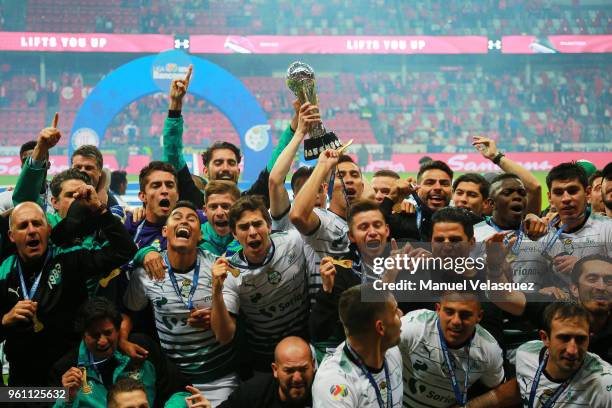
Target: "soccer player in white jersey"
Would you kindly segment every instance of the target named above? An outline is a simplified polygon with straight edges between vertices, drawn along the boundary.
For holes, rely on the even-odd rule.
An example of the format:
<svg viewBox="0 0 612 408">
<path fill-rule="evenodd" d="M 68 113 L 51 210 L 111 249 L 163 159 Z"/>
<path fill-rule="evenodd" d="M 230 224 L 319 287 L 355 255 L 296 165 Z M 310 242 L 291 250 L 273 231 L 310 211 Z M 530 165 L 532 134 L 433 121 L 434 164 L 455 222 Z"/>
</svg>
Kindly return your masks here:
<svg viewBox="0 0 612 408">
<path fill-rule="evenodd" d="M 582 257 L 598 254 L 612 256 L 612 219 L 591 213 L 588 207 L 588 200 L 590 193 L 590 188 L 586 174 L 582 167 L 574 163 L 563 163 L 554 167 L 547 175 L 548 198 L 550 202 L 558 211 L 558 216 L 553 219 L 547 235 L 541 239 L 543 256 L 549 259 L 555 272 L 561 276 L 565 282 L 569 282 L 569 276 L 577 260 Z"/>
<path fill-rule="evenodd" d="M 612 367 L 598 356 L 587 351 L 590 331 L 588 313 L 582 306 L 570 303 L 553 303 L 546 308 L 544 319 L 544 328 L 540 331 L 541 340 L 526 343 L 519 348 L 517 354 L 517 377 L 495 389 L 469 402 L 466 408 L 507 407 L 522 403 L 525 408 L 572 408 L 577 407 L 608 408 L 612 407 Z"/>
<path fill-rule="evenodd" d="M 400 339 L 401 313 L 393 296 L 387 292 L 375 292 L 371 285 L 359 285 L 348 289 L 341 295 L 339 306 L 339 315 L 348 339 L 338 347 L 334 354 L 324 359 L 315 376 L 313 387 L 313 400 L 314 408 L 335 408 L 339 407 L 364 408 L 368 407 L 377 408 L 401 407 L 403 390 L 401 370 L 402 360 L 397 345 Z"/>
<path fill-rule="evenodd" d="M 237 305 L 244 319 L 246 338 L 251 365 L 256 372 L 269 373 L 274 356 L 274 348 L 281 339 L 291 335 L 306 337 L 308 317 L 307 312 L 308 266 L 304 251 L 304 243 L 299 233 L 295 230 L 271 234 L 271 222 L 269 213 L 263 200 L 257 196 L 244 196 L 230 208 L 229 221 L 232 232 L 243 248 L 229 259 L 220 258 L 217 262 L 215 275 L 222 274 L 225 278 L 222 283 L 223 289 L 231 294 L 229 306 L 227 296 L 215 297 L 211 319 L 215 328 L 219 322 L 225 322 L 226 327 L 215 329 L 215 333 L 222 329 L 231 339 L 235 332 L 235 327 L 227 313 L 232 312 L 230 305 Z"/>
<path fill-rule="evenodd" d="M 541 244 L 531 241 L 527 235 L 534 236 L 532 232 L 536 231 L 544 232 L 546 224 L 533 214 L 526 215 L 528 193 L 521 179 L 516 175 L 509 173 L 504 173 L 495 177 L 491 182 L 489 194 L 489 201 L 492 208 L 492 216 L 474 227 L 475 240 L 480 243 L 476 245 L 473 253 L 474 257 L 483 255 L 485 251 L 483 241 L 498 232 L 507 232 L 517 238 L 512 248 L 512 253 L 514 258 L 512 281 L 520 283 L 525 282 L 534 284 L 534 291 L 553 285 L 547 277 L 548 267 L 547 262 L 541 255 Z"/>
<path fill-rule="evenodd" d="M 446 292 L 441 295 L 440 302 L 436 304 L 436 311 L 421 309 L 406 314 L 402 319 L 402 331 L 399 346 L 403 360 L 404 406 L 415 407 L 447 407 L 454 404 L 465 405 L 469 388 L 478 381 L 487 388 L 497 387 L 504 379 L 502 351 L 493 336 L 478 324 L 483 316 L 483 312 L 477 293 L 463 292 Z"/>
<path fill-rule="evenodd" d="M 349 245 L 346 215 L 348 206 L 362 195 L 364 188 L 364 184 L 360 170 L 350 157 L 342 155 L 335 150 L 326 150 L 320 155 L 315 169 L 294 200 L 289 216 L 291 221 L 304 237 L 305 241 L 312 246 L 320 258 L 328 255 L 332 256 L 346 253 Z M 320 187 L 332 170 L 333 188 L 329 209 L 315 209 L 316 197 Z"/>
<path fill-rule="evenodd" d="M 125 297 L 125 305 L 132 310 L 142 310 L 150 300 L 154 310 L 156 326 L 162 349 L 188 379 L 215 405 L 225 400 L 238 385 L 238 378 L 235 373 L 236 351 L 230 341 L 219 342 L 211 330 L 208 309 L 212 302 L 212 280 L 211 269 L 216 257 L 208 252 L 198 249 L 198 243 L 201 238 L 200 221 L 195 206 L 189 201 L 178 201 L 161 232 L 167 240 L 167 251 L 163 253 L 164 259 L 167 266 L 167 272 L 161 281 L 151 281 L 143 268 L 136 269 L 132 275 Z M 234 315 L 238 314 L 238 306 L 228 292 L 224 294 L 226 308 Z"/>
</svg>

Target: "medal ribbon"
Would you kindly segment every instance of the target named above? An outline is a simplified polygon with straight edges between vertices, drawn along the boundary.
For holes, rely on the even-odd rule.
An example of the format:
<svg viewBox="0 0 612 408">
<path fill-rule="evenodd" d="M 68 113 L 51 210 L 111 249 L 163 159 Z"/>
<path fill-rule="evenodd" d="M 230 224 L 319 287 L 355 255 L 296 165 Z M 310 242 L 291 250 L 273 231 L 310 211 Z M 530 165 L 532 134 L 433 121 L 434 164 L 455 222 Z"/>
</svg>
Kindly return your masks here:
<svg viewBox="0 0 612 408">
<path fill-rule="evenodd" d="M 552 248 L 561 235 L 565 230 L 567 228 L 567 224 L 564 224 L 564 225 L 557 229 L 556 233 L 554 235 L 550 240 L 551 241 L 547 242 L 544 248 L 541 253 L 543 256 L 547 256 L 547 254 L 550 260 L 550 256 L 548 255 L 548 251 Z M 555 223 L 556 224 L 560 219 L 558 215 L 549 223 L 548 229 L 551 230 Z"/>
<path fill-rule="evenodd" d="M 465 350 L 467 357 L 467 369 L 465 373 L 464 387 L 463 392 L 461 392 L 454 369 L 451 362 L 447 344 L 442 332 L 440 321 L 438 318 L 437 325 L 442 352 L 449 371 L 451 384 L 457 401 L 460 406 L 465 406 L 467 402 L 467 394 L 469 382 L 470 364 L 470 351 L 471 341 L 466 345 Z"/>
<path fill-rule="evenodd" d="M 517 238 L 516 243 L 512 246 L 511 250 L 514 255 L 518 255 L 520 251 L 520 246 L 522 242 L 524 236 L 523 231 L 523 225 L 522 220 L 518 230 L 511 230 Z M 495 224 L 491 218 L 487 219 L 487 223 L 492 227 L 498 232 L 505 232 L 509 230 L 504 230 L 496 224 Z M 511 237 L 511 234 L 509 234 L 504 237 L 504 245 L 507 246 Z"/>
<path fill-rule="evenodd" d="M 21 263 L 17 256 L 16 259 L 17 267 L 20 280 L 20 284 L 22 291 L 23 296 L 25 300 L 29 300 L 33 299 L 36 293 L 44 270 L 48 262 L 51 258 L 53 252 L 51 248 L 48 248 L 45 261 L 40 271 L 37 275 L 33 284 L 29 291 L 27 291 L 27 288 L 22 270 Z"/>
<path fill-rule="evenodd" d="M 381 391 L 378 385 L 369 371 L 362 360 L 356 352 L 352 349 L 347 341 L 344 349 L 345 353 L 350 354 L 353 358 L 358 363 L 359 367 L 370 383 L 374 389 L 376 394 L 377 401 L 380 408 L 393 408 L 393 399 L 391 386 L 390 381 L 390 376 L 388 366 L 385 357 L 383 364 L 384 369 L 387 392 L 387 402 L 385 406 L 383 399 Z"/>
<path fill-rule="evenodd" d="M 529 397 L 528 408 L 534 408 L 535 399 L 541 375 L 547 363 L 549 356 L 549 350 L 547 349 L 541 362 L 535 374 L 532 384 Z M 571 381 L 578 371 L 578 370 L 561 384 L 549 398 L 540 408 L 551 408 L 555 403 L 562 393 L 566 390 L 569 385 Z"/>
<path fill-rule="evenodd" d="M 182 303 L 186 306 L 188 310 L 193 310 L 193 297 L 196 291 L 199 278 L 199 258 L 197 258 L 194 271 L 193 276 L 192 286 L 189 293 L 187 303 L 184 302 L 181 293 L 180 289 L 177 282 L 176 277 L 172 269 L 166 253 L 164 256 L 165 265 L 166 263 L 168 270 L 168 275 L 170 279 L 175 291 Z"/>
</svg>

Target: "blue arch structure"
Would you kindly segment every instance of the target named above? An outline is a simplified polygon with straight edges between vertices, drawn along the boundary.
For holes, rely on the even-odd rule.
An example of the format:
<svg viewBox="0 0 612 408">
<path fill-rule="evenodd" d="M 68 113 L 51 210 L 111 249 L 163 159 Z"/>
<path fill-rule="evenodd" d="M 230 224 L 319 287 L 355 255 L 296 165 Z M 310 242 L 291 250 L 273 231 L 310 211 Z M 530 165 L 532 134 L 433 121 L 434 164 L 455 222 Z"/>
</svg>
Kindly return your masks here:
<svg viewBox="0 0 612 408">
<path fill-rule="evenodd" d="M 244 162 L 243 181 L 247 182 L 255 180 L 272 153 L 271 140 L 268 133 L 267 117 L 256 99 L 240 80 L 222 68 L 204 59 L 187 55 L 179 51 L 168 51 L 162 54 L 139 58 L 119 67 L 98 83 L 84 102 L 76 116 L 71 133 L 69 147 L 70 156 L 84 135 L 91 137 L 83 139 L 88 143 L 92 140 L 102 140 L 107 128 L 115 116 L 127 105 L 147 95 L 161 91 L 168 92 L 170 80 L 164 81 L 154 80 L 152 73 L 154 64 L 159 64 L 159 58 L 170 61 L 174 58 L 182 61 L 190 60 L 193 65 L 193 74 L 188 92 L 197 95 L 217 107 L 230 121 L 240 136 Z M 161 89 L 162 83 L 167 83 L 168 87 Z"/>
</svg>

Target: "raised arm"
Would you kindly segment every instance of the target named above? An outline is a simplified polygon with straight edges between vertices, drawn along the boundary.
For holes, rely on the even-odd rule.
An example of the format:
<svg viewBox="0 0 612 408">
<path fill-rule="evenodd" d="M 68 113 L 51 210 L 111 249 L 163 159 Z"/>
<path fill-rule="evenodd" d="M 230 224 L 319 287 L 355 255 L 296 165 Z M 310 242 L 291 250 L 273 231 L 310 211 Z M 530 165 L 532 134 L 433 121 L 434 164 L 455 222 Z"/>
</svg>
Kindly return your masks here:
<svg viewBox="0 0 612 408">
<path fill-rule="evenodd" d="M 298 121 L 298 125 L 293 137 L 287 146 L 278 157 L 270 173 L 269 180 L 270 206 L 270 212 L 272 217 L 279 217 L 287 212 L 290 206 L 289 196 L 285 186 L 285 180 L 300 144 L 312 123 L 320 121 L 320 115 L 316 106 L 306 103 L 301 106 L 297 115 Z"/>
<path fill-rule="evenodd" d="M 61 137 L 61 133 L 57 127 L 59 118 L 59 114 L 55 113 L 51 127 L 43 128 L 39 134 L 35 148 L 31 157 L 27 159 L 20 173 L 12 198 L 15 206 L 23 202 L 28 201 L 39 202 L 40 192 L 45 182 L 46 173 L 47 169 L 46 165 L 49 157 L 49 150 L 55 146 L 59 141 Z"/>
<path fill-rule="evenodd" d="M 314 211 L 317 194 L 321 185 L 332 169 L 334 169 L 339 159 L 339 153 L 335 150 L 325 150 L 320 156 L 313 172 L 295 198 L 290 213 L 290 220 L 302 234 L 308 235 L 314 232 L 320 226 L 320 219 Z"/>
<path fill-rule="evenodd" d="M 522 181 L 527 191 L 527 212 L 536 214 L 540 214 L 542 197 L 541 199 L 542 189 L 541 185 L 535 176 L 528 170 L 519 164 L 513 161 L 506 156 L 502 156 L 496 159 L 499 153 L 494 140 L 484 137 L 475 136 L 472 145 L 476 146 L 481 144 L 484 148 L 478 149 L 482 156 L 492 161 L 500 167 L 504 172 L 516 174 Z"/>
<path fill-rule="evenodd" d="M 236 323 L 235 318 L 231 316 L 224 301 L 223 294 L 224 283 L 227 277 L 229 265 L 227 259 L 220 257 L 215 262 L 212 268 L 213 281 L 212 296 L 211 319 L 211 328 L 215 335 L 217 341 L 223 345 L 231 342 L 234 337 L 236 329 Z"/>
</svg>

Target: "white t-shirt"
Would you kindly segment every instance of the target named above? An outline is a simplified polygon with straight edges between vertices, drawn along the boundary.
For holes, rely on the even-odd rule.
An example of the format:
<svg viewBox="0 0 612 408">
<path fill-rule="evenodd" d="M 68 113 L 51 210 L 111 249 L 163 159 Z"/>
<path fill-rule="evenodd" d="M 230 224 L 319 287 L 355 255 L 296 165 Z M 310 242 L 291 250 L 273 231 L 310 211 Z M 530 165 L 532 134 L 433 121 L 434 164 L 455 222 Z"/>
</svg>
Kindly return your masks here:
<svg viewBox="0 0 612 408">
<path fill-rule="evenodd" d="M 289 335 L 306 332 L 308 323 L 308 268 L 304 250 L 304 243 L 298 231 L 277 232 L 270 235 L 272 247 L 262 266 L 252 267 L 241 257 L 242 250 L 230 258 L 230 264 L 241 271 L 237 279 L 229 274 L 224 286 L 231 294 L 231 300 L 245 317 L 245 328 L 247 341 L 253 354 L 258 358 L 272 359 L 275 346 L 283 338 Z"/>
<path fill-rule="evenodd" d="M 586 407 L 593 408 L 612 408 L 612 366 L 593 353 L 587 352 L 583 364 L 570 383 L 566 390 L 564 390 L 554 404 L 554 408 Z M 528 406 L 531 389 L 534 378 L 544 353 L 544 345 L 542 341 L 531 341 L 520 346 L 517 352 L 516 375 L 524 407 Z M 561 384 L 551 381 L 544 372 L 540 375 L 533 408 L 540 408 Z"/>
<path fill-rule="evenodd" d="M 403 360 L 404 406 L 413 407 L 447 407 L 458 403 L 450 381 L 449 371 L 443 354 L 437 327 L 438 315 L 434 312 L 429 310 L 421 309 L 409 313 L 402 317 L 402 327 L 399 347 Z M 468 387 L 480 380 L 486 387 L 493 388 L 499 385 L 504 378 L 502 351 L 492 335 L 478 324 L 475 334 L 471 341 L 469 353 L 469 368 Z M 453 364 L 460 392 L 464 392 L 465 377 L 467 369 L 467 360 L 466 348 L 456 349 L 448 348 L 449 356 Z"/>
<path fill-rule="evenodd" d="M 534 293 L 544 287 L 550 286 L 550 276 L 546 276 L 549 272 L 548 263 L 545 258 L 541 256 L 542 246 L 540 241 L 533 241 L 523 234 L 516 259 L 512 262 L 513 278 L 513 282 L 520 283 L 534 283 Z M 476 244 L 472 253 L 472 257 L 483 257 L 486 253 L 484 241 L 496 233 L 498 231 L 485 221 L 474 226 L 474 235 Z"/>
<path fill-rule="evenodd" d="M 185 273 L 175 274 L 177 284 L 181 293 L 180 299 L 167 272 L 162 281 L 151 280 L 143 268 L 137 268 L 132 274 L 124 299 L 127 307 L 132 310 L 142 310 L 150 300 L 154 310 L 156 328 L 158 333 L 163 351 L 194 384 L 198 388 L 204 389 L 203 385 L 226 375 L 233 370 L 230 365 L 235 359 L 236 350 L 232 344 L 222 345 L 216 341 L 215 336 L 211 329 L 205 330 L 189 326 L 187 322 L 190 312 L 186 306 L 194 277 L 194 269 Z M 197 288 L 192 299 L 195 308 L 200 309 L 210 307 L 212 302 L 212 279 L 211 270 L 216 257 L 208 251 L 198 250 L 199 274 Z M 238 314 L 238 305 L 224 287 L 223 296 L 229 313 Z M 234 388 L 239 385 L 236 378 Z"/>
<path fill-rule="evenodd" d="M 345 350 L 345 344 L 343 341 L 332 355 L 326 357 L 317 371 L 312 388 L 313 408 L 330 408 L 343 407 L 366 408 L 379 408 L 376 391 L 357 363 L 350 358 Z M 371 372 L 373 378 L 381 392 L 383 403 L 387 404 L 387 393 L 390 388 L 392 395 L 393 407 L 401 407 L 403 390 L 401 370 L 402 362 L 401 356 L 397 347 L 393 347 L 385 352 L 385 357 L 390 378 L 390 386 L 386 383 L 385 372 L 384 368 L 375 373 Z"/>
</svg>

